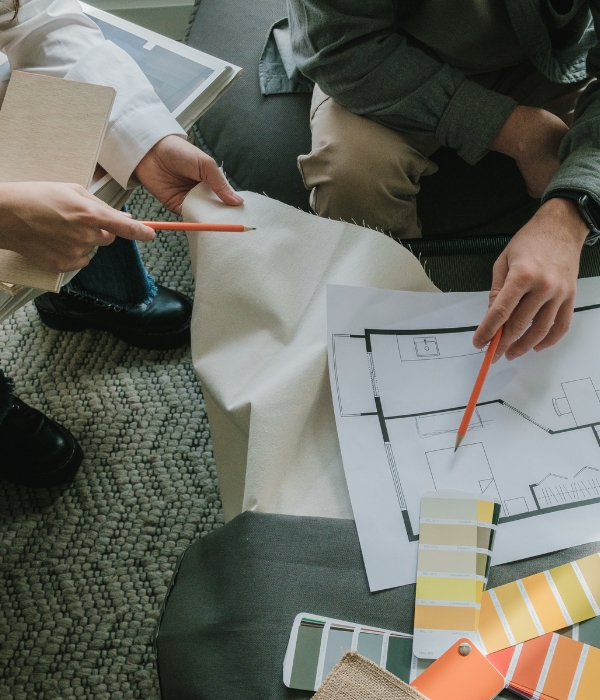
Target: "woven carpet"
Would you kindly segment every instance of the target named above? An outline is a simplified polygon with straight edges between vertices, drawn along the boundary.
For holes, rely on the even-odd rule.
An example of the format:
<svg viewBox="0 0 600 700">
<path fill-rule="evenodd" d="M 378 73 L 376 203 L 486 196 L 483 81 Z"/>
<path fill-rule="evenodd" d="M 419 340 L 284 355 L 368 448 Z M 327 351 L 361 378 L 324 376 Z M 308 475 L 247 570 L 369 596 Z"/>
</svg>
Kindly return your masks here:
<svg viewBox="0 0 600 700">
<path fill-rule="evenodd" d="M 62 333 L 44 328 L 31 303 L 0 326 L 0 365 L 15 381 L 18 395 L 71 429 L 84 448 L 86 458 L 73 486 L 38 492 L 0 483 L 0 699 L 5 700 L 49 700 L 73 698 L 123 700 L 159 697 L 152 648 L 152 634 L 176 559 L 193 540 L 220 526 L 222 519 L 212 449 L 201 389 L 193 371 L 189 347 L 170 352 L 138 351 L 102 332 Z M 159 233 L 156 241 L 141 250 L 148 267 L 159 282 L 192 295 L 193 283 L 185 238 L 180 233 Z M 174 218 L 141 189 L 129 203 L 135 218 Z"/>
</svg>

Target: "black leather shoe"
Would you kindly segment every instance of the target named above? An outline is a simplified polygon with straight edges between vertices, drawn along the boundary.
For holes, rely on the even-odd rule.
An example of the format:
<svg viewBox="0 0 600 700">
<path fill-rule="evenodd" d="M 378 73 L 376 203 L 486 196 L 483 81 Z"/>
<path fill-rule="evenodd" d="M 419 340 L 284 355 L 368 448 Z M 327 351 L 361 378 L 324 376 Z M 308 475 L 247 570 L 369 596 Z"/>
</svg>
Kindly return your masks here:
<svg viewBox="0 0 600 700">
<path fill-rule="evenodd" d="M 59 485 L 73 479 L 83 459 L 82 449 L 69 431 L 52 420 L 39 411 L 29 406 L 17 398 L 13 397 L 13 406 L 0 425 L 0 478 L 16 484 L 36 488 L 45 488 Z"/>
<path fill-rule="evenodd" d="M 153 301 L 142 309 L 133 311 L 119 310 L 101 305 L 91 300 L 62 292 L 57 294 L 47 293 L 35 298 L 35 305 L 43 322 L 52 329 L 66 331 L 82 331 L 86 329 L 106 330 L 116 337 L 138 348 L 163 350 L 174 349 L 190 342 L 190 326 L 192 310 L 192 302 L 185 295 L 158 285 L 158 292 Z"/>
</svg>

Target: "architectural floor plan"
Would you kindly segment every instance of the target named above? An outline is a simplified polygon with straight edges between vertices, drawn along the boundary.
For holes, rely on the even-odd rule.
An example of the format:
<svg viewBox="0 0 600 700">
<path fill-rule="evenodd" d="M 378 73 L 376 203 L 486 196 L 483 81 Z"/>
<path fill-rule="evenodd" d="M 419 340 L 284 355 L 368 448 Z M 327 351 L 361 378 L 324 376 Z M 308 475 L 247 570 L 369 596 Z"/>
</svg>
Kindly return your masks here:
<svg viewBox="0 0 600 700">
<path fill-rule="evenodd" d="M 561 343 L 539 354 L 532 352 L 512 363 L 502 360 L 492 367 L 464 441 L 455 453 L 455 436 L 484 353 L 472 347 L 472 336 L 487 306 L 487 294 L 422 294 L 330 286 L 328 315 L 330 375 L 343 461 L 372 591 L 415 580 L 412 565 L 415 556 L 421 495 L 431 490 L 454 489 L 493 496 L 502 504 L 495 564 L 600 538 L 600 284 L 594 280 L 583 280 L 579 295 L 586 304 L 578 304 L 569 334 Z"/>
</svg>

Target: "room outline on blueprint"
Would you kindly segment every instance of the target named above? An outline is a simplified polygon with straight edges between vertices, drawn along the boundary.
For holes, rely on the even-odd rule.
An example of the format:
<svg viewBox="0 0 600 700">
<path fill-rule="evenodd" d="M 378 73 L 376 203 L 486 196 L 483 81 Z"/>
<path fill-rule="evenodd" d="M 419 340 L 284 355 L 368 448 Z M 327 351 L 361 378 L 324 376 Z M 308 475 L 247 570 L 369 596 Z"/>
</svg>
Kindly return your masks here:
<svg viewBox="0 0 600 700">
<path fill-rule="evenodd" d="M 365 329 L 363 334 L 333 333 L 331 337 L 332 385 L 338 419 L 353 421 L 353 430 L 361 431 L 361 420 L 378 421 L 381 439 L 408 540 L 418 541 L 420 492 L 450 488 L 494 496 L 502 505 L 500 524 L 538 517 L 550 513 L 600 503 L 600 366 L 595 374 L 590 369 L 594 362 L 584 360 L 577 369 L 548 371 L 546 393 L 532 404 L 525 389 L 516 399 L 506 395 L 501 381 L 490 381 L 482 394 L 465 439 L 455 455 L 454 450 L 455 435 L 466 405 L 429 404 L 436 392 L 431 388 L 419 407 L 419 376 L 451 377 L 457 368 L 479 368 L 484 352 L 473 347 L 472 338 L 476 325 L 450 328 L 408 329 Z M 600 303 L 575 309 L 574 327 L 600 326 Z M 412 403 L 417 403 L 417 410 L 407 411 L 401 397 L 406 380 L 413 382 Z M 589 359 L 592 348 L 583 348 Z"/>
</svg>

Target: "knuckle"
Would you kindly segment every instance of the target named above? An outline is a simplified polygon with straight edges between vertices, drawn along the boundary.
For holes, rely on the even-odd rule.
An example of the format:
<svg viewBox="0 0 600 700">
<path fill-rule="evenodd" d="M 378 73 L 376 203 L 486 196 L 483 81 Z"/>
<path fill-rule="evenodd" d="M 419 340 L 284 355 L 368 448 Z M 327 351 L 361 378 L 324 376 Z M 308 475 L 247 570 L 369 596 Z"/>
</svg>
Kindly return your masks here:
<svg viewBox="0 0 600 700">
<path fill-rule="evenodd" d="M 90 227 L 97 228 L 99 224 L 100 219 L 96 208 L 93 204 L 89 204 L 87 203 L 82 204 L 78 213 L 78 219 L 82 224 Z"/>
<path fill-rule="evenodd" d="M 539 291 L 546 295 L 547 295 L 554 291 L 558 291 L 558 290 L 561 285 L 552 279 L 548 277 L 542 277 L 538 282 L 538 287 Z"/>
<path fill-rule="evenodd" d="M 532 282 L 536 276 L 536 272 L 533 266 L 526 264 L 521 264 L 517 270 L 518 275 L 521 281 L 526 282 Z"/>
<path fill-rule="evenodd" d="M 73 260 L 62 258 L 56 262 L 56 272 L 65 273 L 77 269 L 77 262 Z"/>
<path fill-rule="evenodd" d="M 529 326 L 529 323 L 520 319 L 515 319 L 511 324 L 512 328 L 517 334 L 517 336 L 521 336 Z"/>
<path fill-rule="evenodd" d="M 570 327 L 570 321 L 561 321 L 554 324 L 553 330 L 557 336 L 561 337 L 567 333 Z"/>
<path fill-rule="evenodd" d="M 496 318 L 502 322 L 504 322 L 510 317 L 511 311 L 509 307 L 502 303 L 498 303 L 490 310 L 496 317 Z"/>
<path fill-rule="evenodd" d="M 537 336 L 541 339 L 542 339 L 553 329 L 553 325 L 552 324 L 544 323 L 545 324 L 541 324 L 536 328 L 537 332 Z"/>
</svg>

